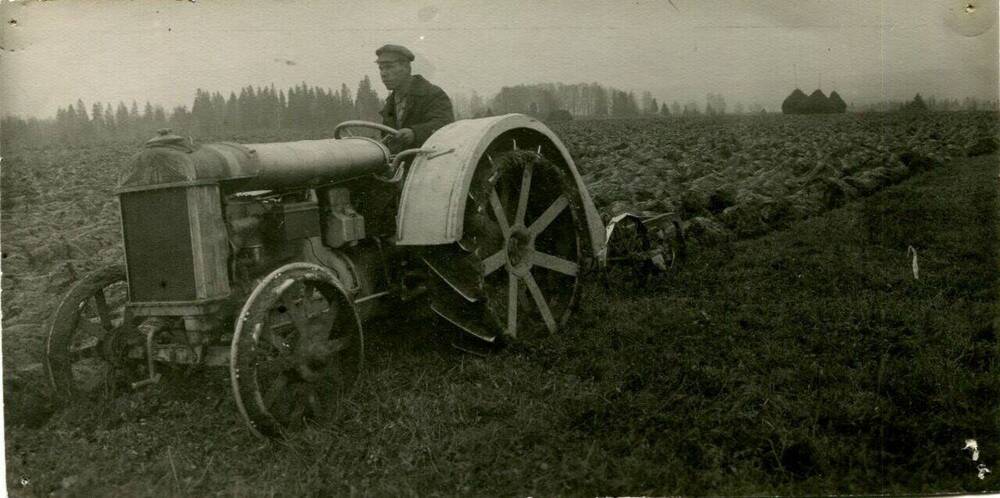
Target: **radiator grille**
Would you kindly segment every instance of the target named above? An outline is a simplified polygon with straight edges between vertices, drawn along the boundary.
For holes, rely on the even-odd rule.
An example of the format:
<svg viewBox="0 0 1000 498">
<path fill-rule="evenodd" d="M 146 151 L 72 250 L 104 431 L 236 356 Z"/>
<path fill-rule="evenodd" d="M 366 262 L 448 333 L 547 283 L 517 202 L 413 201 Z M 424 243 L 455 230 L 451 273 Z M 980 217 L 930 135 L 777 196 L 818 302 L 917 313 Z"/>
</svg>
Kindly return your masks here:
<svg viewBox="0 0 1000 498">
<path fill-rule="evenodd" d="M 196 291 L 191 234 L 186 189 L 182 188 L 162 189 L 124 193 L 120 195 L 124 240 L 131 302 L 189 301 L 196 299 Z"/>
</svg>

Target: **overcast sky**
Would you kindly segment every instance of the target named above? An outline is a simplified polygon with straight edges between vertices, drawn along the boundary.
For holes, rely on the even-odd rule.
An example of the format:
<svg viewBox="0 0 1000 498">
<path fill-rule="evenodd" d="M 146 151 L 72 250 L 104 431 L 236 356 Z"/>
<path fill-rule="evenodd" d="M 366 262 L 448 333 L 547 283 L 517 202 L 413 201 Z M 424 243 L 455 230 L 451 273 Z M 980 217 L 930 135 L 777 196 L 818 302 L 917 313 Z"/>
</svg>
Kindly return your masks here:
<svg viewBox="0 0 1000 498">
<path fill-rule="evenodd" d="M 514 2 L 365 0 L 361 2 L 278 0 L 248 2 L 220 1 L 0 0 L 3 21 L 0 37 L 0 104 L 4 114 L 52 116 L 57 108 L 82 99 L 86 102 L 148 101 L 166 106 L 191 105 L 196 88 L 227 93 L 246 85 L 286 87 L 301 83 L 337 89 L 343 81 L 353 90 L 367 73 L 384 96 L 374 63 L 374 49 L 386 42 L 405 44 L 418 55 L 415 70 L 452 93 L 476 91 L 488 97 L 505 85 L 539 82 L 596 82 L 638 92 L 649 89 L 659 100 L 703 103 L 707 92 L 724 94 L 728 102 L 758 103 L 774 110 L 797 83 L 807 94 L 820 85 L 825 92 L 836 89 L 848 103 L 910 98 L 916 93 L 953 98 L 997 98 L 998 82 L 997 0 L 972 0 L 975 10 L 965 11 L 970 0 L 794 0 L 703 0 L 611 1 L 527 0 Z"/>
</svg>

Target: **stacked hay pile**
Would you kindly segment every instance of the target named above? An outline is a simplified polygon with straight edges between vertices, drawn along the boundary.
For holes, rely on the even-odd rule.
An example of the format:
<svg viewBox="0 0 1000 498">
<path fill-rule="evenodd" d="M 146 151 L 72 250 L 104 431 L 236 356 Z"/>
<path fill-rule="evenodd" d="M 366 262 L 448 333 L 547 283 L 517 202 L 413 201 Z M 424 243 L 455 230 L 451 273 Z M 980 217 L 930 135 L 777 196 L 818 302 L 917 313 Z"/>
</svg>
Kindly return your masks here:
<svg viewBox="0 0 1000 498">
<path fill-rule="evenodd" d="M 808 101 L 808 97 L 799 88 L 795 88 L 791 94 L 784 99 L 781 107 L 784 114 L 796 114 L 801 107 Z"/>
<path fill-rule="evenodd" d="M 846 112 L 847 106 L 846 102 L 844 101 L 836 91 L 832 91 L 829 97 L 829 105 L 833 112 L 838 113 L 842 113 Z"/>
</svg>

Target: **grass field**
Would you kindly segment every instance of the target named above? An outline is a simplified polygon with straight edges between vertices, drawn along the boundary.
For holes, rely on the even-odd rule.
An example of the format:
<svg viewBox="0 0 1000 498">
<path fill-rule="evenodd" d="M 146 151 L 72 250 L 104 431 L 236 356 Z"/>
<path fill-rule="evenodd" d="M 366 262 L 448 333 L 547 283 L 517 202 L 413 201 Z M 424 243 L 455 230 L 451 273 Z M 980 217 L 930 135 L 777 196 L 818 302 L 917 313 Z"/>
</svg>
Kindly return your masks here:
<svg viewBox="0 0 1000 498">
<path fill-rule="evenodd" d="M 369 362 L 357 395 L 338 421 L 272 444 L 257 441 L 239 424 L 224 371 L 201 372 L 100 405 L 79 405 L 52 413 L 36 378 L 5 388 L 7 488 L 13 496 L 46 494 L 152 496 L 177 495 L 577 495 L 909 493 L 1000 490 L 1000 356 L 995 319 L 997 291 L 997 155 L 959 160 L 764 237 L 709 247 L 692 254 L 682 268 L 642 288 L 627 284 L 607 290 L 593 281 L 569 330 L 540 342 L 511 348 L 484 359 L 460 354 L 428 323 L 381 323 L 368 326 Z M 967 438 L 977 439 L 982 458 L 975 463 L 962 448 Z M 914 278 L 908 246 L 919 252 L 919 279 Z M 995 472 L 979 480 L 977 462 Z"/>
</svg>

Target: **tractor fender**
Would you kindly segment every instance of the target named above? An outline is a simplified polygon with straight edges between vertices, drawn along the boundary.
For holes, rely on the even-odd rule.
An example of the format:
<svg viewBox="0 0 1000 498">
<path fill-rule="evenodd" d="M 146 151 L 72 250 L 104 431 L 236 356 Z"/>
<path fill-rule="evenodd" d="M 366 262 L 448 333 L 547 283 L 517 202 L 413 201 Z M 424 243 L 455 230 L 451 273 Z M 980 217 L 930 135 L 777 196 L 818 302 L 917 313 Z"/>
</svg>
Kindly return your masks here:
<svg viewBox="0 0 1000 498">
<path fill-rule="evenodd" d="M 410 167 L 404 183 L 397 215 L 397 245 L 439 245 L 459 241 L 463 235 L 464 215 L 468 193 L 477 164 L 493 142 L 502 136 L 513 136 L 523 144 L 548 143 L 547 150 L 556 149 L 561 157 L 546 157 L 552 161 L 558 161 L 571 172 L 584 206 L 592 253 L 600 262 L 605 252 L 605 230 L 599 214 L 566 147 L 550 129 L 538 120 L 522 114 L 509 114 L 500 116 L 456 121 L 436 131 L 422 147 L 426 152 L 418 155 Z"/>
</svg>

